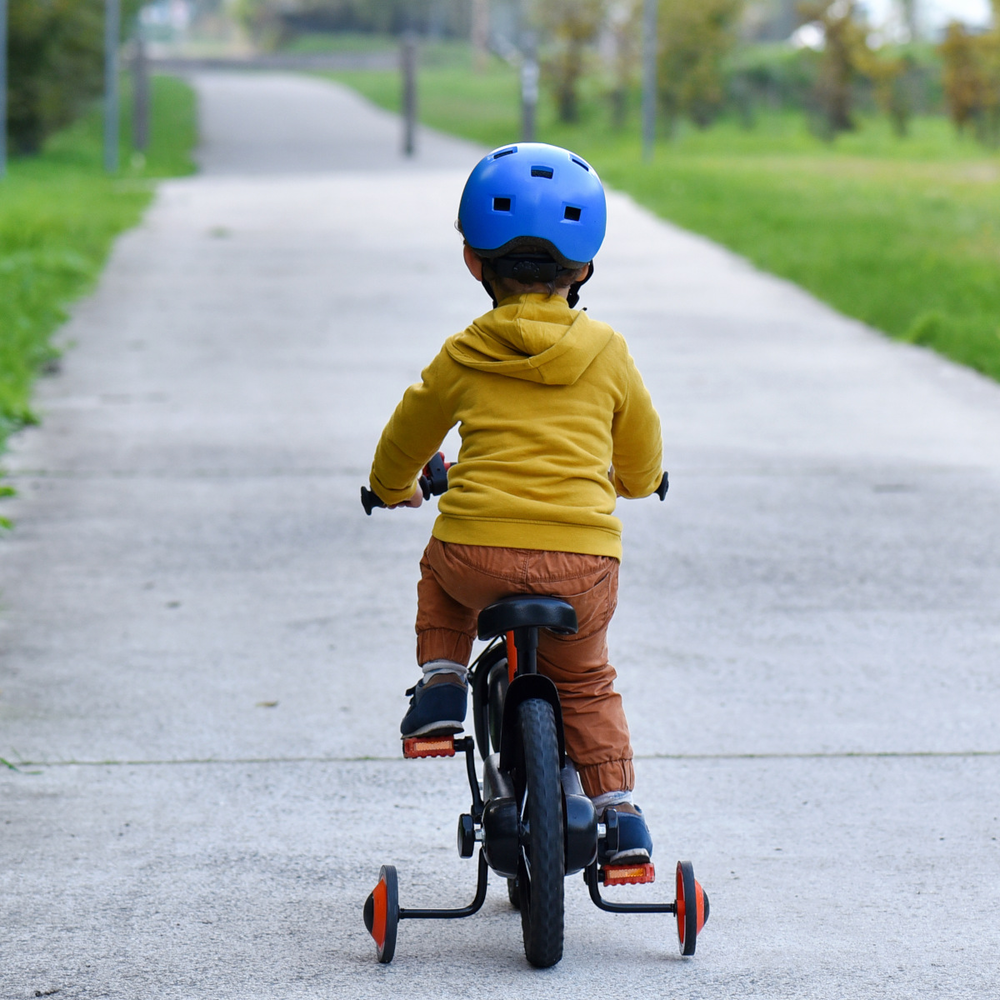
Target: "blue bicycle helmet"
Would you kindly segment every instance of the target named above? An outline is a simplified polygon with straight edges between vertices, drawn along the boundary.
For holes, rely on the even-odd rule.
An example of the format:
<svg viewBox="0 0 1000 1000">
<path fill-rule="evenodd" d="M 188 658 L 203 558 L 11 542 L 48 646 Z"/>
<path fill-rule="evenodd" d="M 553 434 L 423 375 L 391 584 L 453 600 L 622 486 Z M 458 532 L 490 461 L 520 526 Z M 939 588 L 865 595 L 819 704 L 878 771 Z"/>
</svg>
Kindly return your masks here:
<svg viewBox="0 0 1000 1000">
<path fill-rule="evenodd" d="M 605 195 L 599 176 L 586 161 L 566 149 L 543 143 L 518 143 L 498 148 L 479 161 L 466 182 L 459 208 L 459 225 L 468 245 L 480 256 L 491 260 L 515 253 L 519 247 L 544 247 L 562 269 L 577 270 L 592 261 L 604 240 L 607 213 Z"/>
</svg>

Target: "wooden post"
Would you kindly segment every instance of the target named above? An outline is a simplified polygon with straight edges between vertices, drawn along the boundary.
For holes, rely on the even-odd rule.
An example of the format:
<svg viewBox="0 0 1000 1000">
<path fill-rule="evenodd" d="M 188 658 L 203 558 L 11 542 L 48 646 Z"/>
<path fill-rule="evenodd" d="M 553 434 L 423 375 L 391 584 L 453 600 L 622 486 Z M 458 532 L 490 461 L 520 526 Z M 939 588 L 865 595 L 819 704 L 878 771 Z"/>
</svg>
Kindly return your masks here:
<svg viewBox="0 0 1000 1000">
<path fill-rule="evenodd" d="M 132 59 L 133 81 L 133 129 L 132 142 L 135 150 L 144 153 L 148 146 L 149 138 L 150 106 L 150 89 L 149 66 L 141 23 L 137 26 Z"/>
<path fill-rule="evenodd" d="M 414 157 L 417 108 L 416 82 L 417 44 L 415 36 L 410 32 L 403 37 L 401 57 L 403 84 L 403 109 L 404 131 L 403 152 L 408 157 Z"/>
<path fill-rule="evenodd" d="M 120 35 L 120 0 L 105 0 L 105 88 L 104 111 L 104 166 L 107 173 L 117 173 L 119 165 L 119 108 L 120 104 L 118 54 Z"/>
<path fill-rule="evenodd" d="M 644 0 L 643 17 L 642 82 L 642 158 L 647 161 L 652 159 L 654 151 L 657 97 L 656 91 L 657 83 L 657 0 Z"/>
</svg>

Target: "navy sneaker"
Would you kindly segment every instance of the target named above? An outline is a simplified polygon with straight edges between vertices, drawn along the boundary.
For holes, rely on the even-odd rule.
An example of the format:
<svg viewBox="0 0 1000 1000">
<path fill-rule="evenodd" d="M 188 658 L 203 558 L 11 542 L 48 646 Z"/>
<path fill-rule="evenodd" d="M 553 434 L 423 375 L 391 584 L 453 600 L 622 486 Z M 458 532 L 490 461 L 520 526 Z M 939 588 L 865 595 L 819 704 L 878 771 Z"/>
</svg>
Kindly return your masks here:
<svg viewBox="0 0 1000 1000">
<path fill-rule="evenodd" d="M 416 686 L 407 690 L 406 694 L 411 696 L 410 706 L 401 723 L 400 730 L 403 738 L 428 735 L 446 735 L 463 731 L 467 706 L 467 685 L 459 681 L 446 681 L 429 684 L 422 679 Z"/>
<path fill-rule="evenodd" d="M 653 847 L 650 833 L 640 809 L 636 807 L 638 815 L 616 808 L 618 823 L 618 849 L 612 852 L 607 851 L 602 840 L 599 860 L 602 865 L 644 864 L 650 861 Z"/>
</svg>

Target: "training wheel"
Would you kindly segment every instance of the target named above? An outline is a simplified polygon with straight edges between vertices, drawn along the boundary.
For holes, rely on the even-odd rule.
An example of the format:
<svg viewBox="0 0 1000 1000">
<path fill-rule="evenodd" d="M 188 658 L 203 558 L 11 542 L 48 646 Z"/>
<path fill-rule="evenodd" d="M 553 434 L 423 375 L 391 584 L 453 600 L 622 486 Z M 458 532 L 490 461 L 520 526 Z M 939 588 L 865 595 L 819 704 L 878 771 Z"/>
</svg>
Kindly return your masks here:
<svg viewBox="0 0 1000 1000">
<path fill-rule="evenodd" d="M 394 954 L 399 916 L 397 875 L 395 867 L 391 865 L 383 865 L 380 870 L 378 883 L 367 899 L 364 905 L 364 922 L 377 947 L 378 962 L 385 964 L 391 962 Z"/>
<path fill-rule="evenodd" d="M 679 861 L 676 870 L 676 914 L 680 951 L 683 956 L 694 955 L 698 936 L 709 916 L 709 899 L 699 883 L 695 880 L 692 863 L 688 861 Z"/>
</svg>

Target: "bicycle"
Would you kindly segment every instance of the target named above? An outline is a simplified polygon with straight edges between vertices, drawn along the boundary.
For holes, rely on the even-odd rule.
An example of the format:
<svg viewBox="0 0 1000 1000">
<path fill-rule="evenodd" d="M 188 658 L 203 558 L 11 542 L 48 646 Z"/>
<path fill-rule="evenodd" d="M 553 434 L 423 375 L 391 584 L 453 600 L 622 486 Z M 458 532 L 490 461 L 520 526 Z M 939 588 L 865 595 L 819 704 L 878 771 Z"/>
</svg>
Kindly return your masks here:
<svg viewBox="0 0 1000 1000">
<path fill-rule="evenodd" d="M 476 894 L 468 906 L 453 908 L 400 908 L 396 867 L 383 864 L 376 886 L 363 905 L 364 924 L 376 943 L 378 962 L 392 962 L 400 919 L 451 919 L 475 915 L 485 902 L 490 868 L 507 880 L 509 902 L 520 911 L 525 958 L 540 969 L 555 965 L 562 957 L 564 933 L 564 889 L 566 876 L 581 872 L 595 906 L 613 913 L 674 913 L 681 955 L 694 955 L 698 936 L 709 916 L 709 898 L 697 881 L 690 861 L 678 861 L 675 871 L 676 896 L 672 903 L 616 903 L 602 896 L 601 886 L 651 883 L 656 879 L 653 863 L 600 865 L 599 854 L 616 851 L 618 818 L 615 809 L 606 809 L 602 823 L 565 753 L 560 702 L 554 682 L 536 671 L 539 629 L 570 635 L 578 631 L 575 609 L 561 598 L 513 594 L 483 609 L 478 618 L 478 637 L 490 643 L 470 667 L 474 736 L 420 736 L 403 739 L 404 758 L 452 757 L 464 753 L 472 805 L 458 820 L 457 843 L 460 857 L 471 858 L 480 845 Z M 419 482 L 426 500 L 447 490 L 447 464 L 439 453 L 427 466 Z M 367 515 L 383 502 L 362 486 L 362 502 Z M 483 763 L 482 793 L 478 781 L 475 756 L 477 746 Z M 656 494 L 663 500 L 669 487 L 666 472 Z"/>
</svg>

